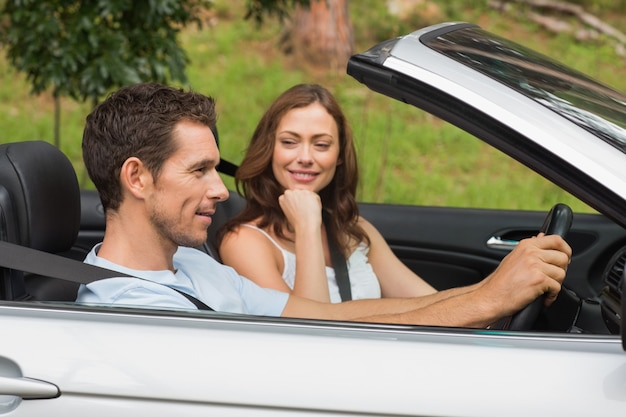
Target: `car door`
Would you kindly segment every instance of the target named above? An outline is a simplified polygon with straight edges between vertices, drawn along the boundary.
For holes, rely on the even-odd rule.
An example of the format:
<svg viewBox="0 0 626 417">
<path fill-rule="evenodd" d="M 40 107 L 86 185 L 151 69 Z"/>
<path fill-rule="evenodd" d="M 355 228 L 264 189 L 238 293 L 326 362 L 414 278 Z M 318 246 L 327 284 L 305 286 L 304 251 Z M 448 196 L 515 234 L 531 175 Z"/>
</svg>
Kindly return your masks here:
<svg viewBox="0 0 626 417">
<path fill-rule="evenodd" d="M 361 214 L 379 229 L 398 257 L 408 266 L 439 290 L 474 283 L 491 273 L 519 239 L 536 236 L 548 213 L 533 211 L 501 210 L 433 207 L 362 203 L 360 207 Z M 584 298 L 595 298 L 603 288 L 603 273 L 611 255 L 626 244 L 626 231 L 604 216 L 596 214 L 574 213 L 572 227 L 566 238 L 573 250 L 573 254 L 565 285 Z"/>
<path fill-rule="evenodd" d="M 586 416 L 600 412 L 603 416 L 622 416 L 626 400 L 624 356 L 618 336 L 567 334 L 530 334 L 479 330 L 280 319 L 207 313 L 203 314 L 143 309 L 107 308 L 39 303 L 0 302 L 0 414 L 15 417 L 86 415 L 95 416 L 285 416 L 388 416 L 392 415 L 499 416 L 557 415 Z"/>
</svg>

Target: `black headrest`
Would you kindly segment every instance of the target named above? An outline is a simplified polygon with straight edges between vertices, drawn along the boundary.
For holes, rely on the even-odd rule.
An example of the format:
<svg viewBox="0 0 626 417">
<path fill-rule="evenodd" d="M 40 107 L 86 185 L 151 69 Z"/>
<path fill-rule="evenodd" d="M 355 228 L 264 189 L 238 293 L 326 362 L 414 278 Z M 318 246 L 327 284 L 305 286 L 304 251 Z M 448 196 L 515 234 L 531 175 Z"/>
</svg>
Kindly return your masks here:
<svg viewBox="0 0 626 417">
<path fill-rule="evenodd" d="M 246 202 L 244 198 L 235 191 L 229 189 L 229 198 L 225 201 L 219 203 L 213 216 L 212 217 L 212 223 L 208 229 L 207 242 L 209 254 L 217 260 L 221 262 L 218 249 L 217 240 L 217 236 L 218 232 L 226 222 L 234 217 L 245 208 Z"/>
<path fill-rule="evenodd" d="M 13 206 L 4 212 L 13 212 L 15 219 L 4 219 L 17 223 L 16 243 L 51 253 L 57 253 L 69 250 L 75 242 L 80 226 L 80 191 L 76 174 L 70 161 L 58 148 L 46 142 L 40 141 L 28 141 L 0 145 L 0 186 L 5 189 Z"/>
</svg>

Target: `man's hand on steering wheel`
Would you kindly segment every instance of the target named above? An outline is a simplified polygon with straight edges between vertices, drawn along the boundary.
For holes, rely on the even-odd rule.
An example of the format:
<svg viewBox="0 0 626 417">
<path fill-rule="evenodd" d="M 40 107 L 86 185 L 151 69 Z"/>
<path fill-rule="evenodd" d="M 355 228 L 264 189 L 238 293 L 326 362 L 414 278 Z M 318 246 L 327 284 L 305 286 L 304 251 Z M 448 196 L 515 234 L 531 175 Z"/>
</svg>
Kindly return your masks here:
<svg viewBox="0 0 626 417">
<path fill-rule="evenodd" d="M 512 252 L 506 256 L 493 274 L 486 278 L 482 289 L 495 302 L 500 302 L 504 318 L 495 323 L 491 328 L 518 330 L 531 329 L 543 307 L 551 304 L 557 297 L 566 274 L 572 251 L 563 238 L 570 229 L 572 218 L 571 208 L 562 204 L 558 204 L 552 208 L 537 237 L 522 240 Z"/>
</svg>

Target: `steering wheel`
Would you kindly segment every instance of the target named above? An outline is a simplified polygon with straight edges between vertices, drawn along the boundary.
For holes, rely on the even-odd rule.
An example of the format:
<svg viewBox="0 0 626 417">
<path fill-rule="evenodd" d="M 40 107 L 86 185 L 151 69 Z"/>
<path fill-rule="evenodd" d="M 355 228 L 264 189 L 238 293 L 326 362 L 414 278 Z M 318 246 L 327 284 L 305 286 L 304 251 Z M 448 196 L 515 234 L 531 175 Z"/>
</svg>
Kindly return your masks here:
<svg viewBox="0 0 626 417">
<path fill-rule="evenodd" d="M 573 215 L 571 208 L 565 204 L 559 203 L 552 207 L 545 220 L 540 230 L 547 235 L 554 234 L 564 237 L 568 232 L 571 226 Z M 512 316 L 510 320 L 506 320 L 503 329 L 514 330 L 524 330 L 532 328 L 538 317 L 543 307 L 545 295 L 538 297 L 532 302 Z"/>
</svg>

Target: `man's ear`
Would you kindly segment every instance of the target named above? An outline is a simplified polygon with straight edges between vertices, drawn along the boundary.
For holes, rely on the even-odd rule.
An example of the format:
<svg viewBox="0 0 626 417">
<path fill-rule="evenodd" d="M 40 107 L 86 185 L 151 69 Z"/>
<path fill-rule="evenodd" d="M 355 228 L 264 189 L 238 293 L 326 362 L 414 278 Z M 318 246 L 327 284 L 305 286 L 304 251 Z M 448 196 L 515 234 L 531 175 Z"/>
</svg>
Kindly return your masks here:
<svg viewBox="0 0 626 417">
<path fill-rule="evenodd" d="M 124 163 L 121 168 L 120 175 L 120 180 L 123 192 L 125 190 L 137 198 L 143 198 L 146 187 L 151 185 L 154 182 L 151 174 L 141 160 L 135 157 L 129 157 Z"/>
</svg>

